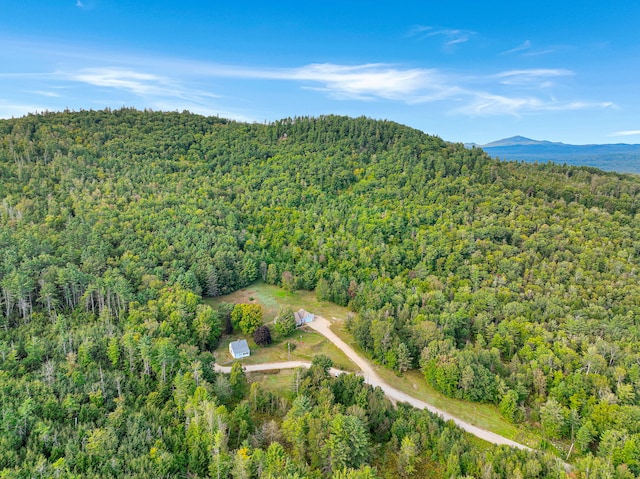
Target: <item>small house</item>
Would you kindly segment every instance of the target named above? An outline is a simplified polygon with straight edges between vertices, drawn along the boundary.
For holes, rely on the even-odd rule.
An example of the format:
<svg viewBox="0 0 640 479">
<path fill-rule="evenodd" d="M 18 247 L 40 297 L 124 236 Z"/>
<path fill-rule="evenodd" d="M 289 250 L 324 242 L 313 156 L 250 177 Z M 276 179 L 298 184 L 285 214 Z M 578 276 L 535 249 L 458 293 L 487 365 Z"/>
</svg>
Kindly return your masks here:
<svg viewBox="0 0 640 479">
<path fill-rule="evenodd" d="M 234 341 L 229 344 L 229 351 L 232 356 L 236 359 L 238 359 L 250 356 L 250 350 L 248 344 L 246 340 L 243 339 L 241 340 Z"/>
<path fill-rule="evenodd" d="M 300 309 L 300 310 L 294 313 L 295 320 L 296 324 L 296 326 L 300 326 L 313 321 L 314 320 L 314 316 L 313 314 L 308 312 L 303 309 Z"/>
</svg>

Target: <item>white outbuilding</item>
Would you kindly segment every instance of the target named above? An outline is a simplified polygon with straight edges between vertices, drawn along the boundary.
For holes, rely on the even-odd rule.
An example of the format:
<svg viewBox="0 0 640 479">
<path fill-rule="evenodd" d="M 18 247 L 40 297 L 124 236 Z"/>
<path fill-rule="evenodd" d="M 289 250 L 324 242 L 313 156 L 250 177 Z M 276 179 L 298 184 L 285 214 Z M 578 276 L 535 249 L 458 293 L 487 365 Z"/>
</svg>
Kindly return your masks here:
<svg viewBox="0 0 640 479">
<path fill-rule="evenodd" d="M 234 341 L 229 344 L 229 352 L 234 358 L 238 359 L 250 356 L 250 350 L 248 344 L 246 340 L 245 339 Z"/>
</svg>

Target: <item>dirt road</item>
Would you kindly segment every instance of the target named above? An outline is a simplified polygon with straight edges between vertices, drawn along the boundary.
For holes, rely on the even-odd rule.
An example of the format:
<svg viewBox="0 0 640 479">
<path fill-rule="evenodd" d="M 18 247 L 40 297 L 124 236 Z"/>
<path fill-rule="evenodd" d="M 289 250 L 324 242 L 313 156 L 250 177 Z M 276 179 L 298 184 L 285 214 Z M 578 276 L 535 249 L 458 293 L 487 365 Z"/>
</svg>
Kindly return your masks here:
<svg viewBox="0 0 640 479">
<path fill-rule="evenodd" d="M 367 360 L 363 358 L 333 332 L 330 327 L 330 323 L 325 317 L 315 316 L 315 320 L 307 325 L 329 339 L 340 349 L 361 369 L 365 382 L 375 387 L 380 387 L 388 398 L 396 402 L 405 402 L 419 409 L 426 409 L 431 412 L 438 415 L 446 421 L 452 421 L 460 428 L 488 442 L 500 445 L 505 445 L 526 450 L 532 450 L 531 448 L 490 431 L 485 430 L 453 416 L 438 408 L 394 388 L 381 378 L 375 371 Z M 296 368 L 301 367 L 310 367 L 311 363 L 302 361 L 286 361 L 242 366 L 249 372 Z M 215 370 L 220 372 L 229 373 L 232 368 L 216 365 Z M 572 466 L 559 459 L 567 473 L 572 472 Z M 331 367 L 331 374 L 336 375 L 348 373 Z"/>
<path fill-rule="evenodd" d="M 453 416 L 438 408 L 394 388 L 381 378 L 375 371 L 369 362 L 358 354 L 331 330 L 330 323 L 326 318 L 316 315 L 314 321 L 305 325 L 325 336 L 340 349 L 361 369 L 365 382 L 375 387 L 380 387 L 387 397 L 396 402 L 404 402 L 420 409 L 426 409 L 447 421 L 451 420 L 458 426 L 468 432 L 488 442 L 500 445 L 506 445 L 518 448 L 530 450 L 529 447 L 487 430 L 482 429 Z M 288 361 L 249 365 L 243 365 L 245 371 L 250 372 L 303 367 L 309 368 L 312 363 L 301 361 Z M 229 373 L 231 368 L 215 364 L 215 371 Z M 331 367 L 330 373 L 334 375 L 346 373 Z"/>
<path fill-rule="evenodd" d="M 330 328 L 330 323 L 326 318 L 316 315 L 314 321 L 306 325 L 315 330 L 329 339 L 351 359 L 362 371 L 366 382 L 374 387 L 379 386 L 391 400 L 402 402 L 406 402 L 419 409 L 426 409 L 433 413 L 438 415 L 446 421 L 450 420 L 466 431 L 486 441 L 500 445 L 505 445 L 530 450 L 530 448 L 524 445 L 487 430 L 482 429 L 455 417 L 425 402 L 415 398 L 394 388 L 386 382 L 377 374 L 368 361 L 355 352 L 352 348 L 336 335 Z"/>
<path fill-rule="evenodd" d="M 260 364 L 243 365 L 243 369 L 247 372 L 254 372 L 285 369 L 292 369 L 302 367 L 308 368 L 312 365 L 310 362 L 300 361 L 287 361 L 283 362 L 276 362 Z M 222 366 L 215 364 L 214 370 L 217 372 L 230 373 L 232 367 L 228 366 Z M 329 371 L 332 375 L 336 376 L 341 374 L 345 374 L 348 372 L 334 368 L 330 368 Z"/>
</svg>

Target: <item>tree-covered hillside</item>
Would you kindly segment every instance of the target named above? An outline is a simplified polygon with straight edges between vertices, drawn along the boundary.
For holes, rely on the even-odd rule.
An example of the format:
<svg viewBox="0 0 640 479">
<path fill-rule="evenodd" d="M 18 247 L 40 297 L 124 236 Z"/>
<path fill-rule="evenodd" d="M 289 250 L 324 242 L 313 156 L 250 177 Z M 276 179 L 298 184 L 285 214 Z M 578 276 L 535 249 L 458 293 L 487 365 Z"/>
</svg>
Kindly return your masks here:
<svg viewBox="0 0 640 479">
<path fill-rule="evenodd" d="M 34 115 L 0 122 L 0 385 L 2 392 L 0 471 L 7 477 L 92 475 L 101 476 L 245 475 L 281 477 L 283 469 L 269 464 L 292 464 L 287 477 L 393 477 L 414 467 L 435 477 L 557 477 L 562 473 L 543 458 L 501 449 L 481 450 L 460 440 L 448 425 L 444 445 L 435 438 L 436 419 L 371 403 L 375 391 L 363 392 L 355 404 L 337 381 L 310 372 L 308 387 L 293 402 L 247 392 L 240 374 L 227 379 L 212 372 L 210 350 L 225 325 L 221 314 L 200 303 L 200 297 L 224 295 L 260 278 L 288 289 L 316 289 L 318 296 L 358 311 L 348 326 L 360 346 L 378 363 L 400 372 L 420 367 L 430 385 L 449 396 L 496 404 L 507 420 L 527 423 L 574 457 L 585 477 L 638 477 L 640 468 L 640 178 L 585 168 L 495 162 L 479 149 L 468 149 L 391 122 L 334 117 L 288 119 L 266 125 L 238 123 L 184 113 L 154 113 L 126 109 Z M 332 447 L 361 448 L 362 454 L 345 458 Z M 361 438 L 359 445 L 341 443 L 340 434 Z"/>
</svg>

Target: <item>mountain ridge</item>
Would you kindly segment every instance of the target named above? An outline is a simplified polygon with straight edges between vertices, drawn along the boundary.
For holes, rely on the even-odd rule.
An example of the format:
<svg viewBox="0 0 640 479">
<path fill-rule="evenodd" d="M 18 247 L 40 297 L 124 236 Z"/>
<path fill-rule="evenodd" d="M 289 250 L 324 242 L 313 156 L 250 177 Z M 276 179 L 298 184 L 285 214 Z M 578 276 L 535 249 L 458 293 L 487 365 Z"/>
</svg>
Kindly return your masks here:
<svg viewBox="0 0 640 479">
<path fill-rule="evenodd" d="M 517 135 L 511 137 L 505 138 L 488 143 L 484 145 L 480 145 L 482 148 L 493 147 L 511 146 L 528 145 L 538 145 L 542 144 L 547 145 L 564 145 L 564 143 L 558 142 L 553 142 L 545 140 L 537 140 L 522 136 Z"/>
<path fill-rule="evenodd" d="M 640 174 L 640 144 L 628 144 L 624 143 L 575 145 L 566 143 L 537 140 L 518 135 L 481 145 L 472 143 L 464 145 L 468 148 L 476 147 L 482 149 L 491 156 L 506 160 L 512 160 L 530 162 L 552 162 L 577 166 L 586 166 L 595 167 L 607 171 L 613 171 Z"/>
</svg>

